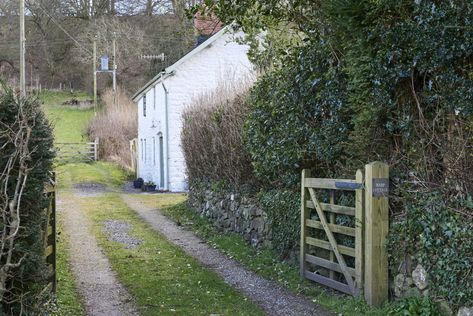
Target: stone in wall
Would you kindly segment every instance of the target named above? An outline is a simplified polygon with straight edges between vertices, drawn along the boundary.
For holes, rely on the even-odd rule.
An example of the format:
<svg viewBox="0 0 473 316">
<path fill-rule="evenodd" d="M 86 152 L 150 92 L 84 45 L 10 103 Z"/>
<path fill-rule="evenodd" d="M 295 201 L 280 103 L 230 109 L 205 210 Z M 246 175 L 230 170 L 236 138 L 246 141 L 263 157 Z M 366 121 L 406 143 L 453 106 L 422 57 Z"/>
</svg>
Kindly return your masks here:
<svg viewBox="0 0 473 316">
<path fill-rule="evenodd" d="M 189 193 L 189 202 L 193 208 L 199 212 L 203 216 L 207 217 L 212 221 L 219 231 L 236 233 L 240 235 L 254 247 L 266 246 L 270 245 L 271 239 L 271 232 L 267 214 L 261 209 L 253 199 L 234 193 L 217 193 L 210 190 L 204 190 L 200 192 L 192 187 Z"/>
<path fill-rule="evenodd" d="M 423 290 L 427 288 L 428 284 L 428 275 L 426 270 L 420 265 L 418 265 L 412 273 L 412 278 L 414 282 L 414 283 L 419 290 Z"/>
</svg>

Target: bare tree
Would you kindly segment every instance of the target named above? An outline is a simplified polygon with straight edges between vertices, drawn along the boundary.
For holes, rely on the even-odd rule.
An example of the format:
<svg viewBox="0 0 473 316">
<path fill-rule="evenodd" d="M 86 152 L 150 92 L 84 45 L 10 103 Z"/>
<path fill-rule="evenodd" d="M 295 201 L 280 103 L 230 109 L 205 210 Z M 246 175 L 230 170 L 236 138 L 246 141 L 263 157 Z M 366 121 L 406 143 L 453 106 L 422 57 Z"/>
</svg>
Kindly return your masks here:
<svg viewBox="0 0 473 316">
<path fill-rule="evenodd" d="M 120 73 L 125 73 L 139 68 L 140 61 L 138 57 L 138 52 L 142 51 L 146 46 L 145 34 L 142 30 L 138 29 L 131 23 L 125 21 L 121 21 L 115 17 L 102 17 L 96 19 L 94 23 L 90 23 L 86 29 L 79 35 L 77 39 L 80 43 L 79 47 L 74 47 L 74 54 L 78 62 L 90 65 L 92 61 L 92 57 L 90 53 L 83 49 L 83 47 L 91 48 L 94 40 L 97 40 L 98 56 L 105 55 L 111 56 L 112 52 L 112 42 L 115 37 L 117 45 L 117 60 Z"/>
</svg>

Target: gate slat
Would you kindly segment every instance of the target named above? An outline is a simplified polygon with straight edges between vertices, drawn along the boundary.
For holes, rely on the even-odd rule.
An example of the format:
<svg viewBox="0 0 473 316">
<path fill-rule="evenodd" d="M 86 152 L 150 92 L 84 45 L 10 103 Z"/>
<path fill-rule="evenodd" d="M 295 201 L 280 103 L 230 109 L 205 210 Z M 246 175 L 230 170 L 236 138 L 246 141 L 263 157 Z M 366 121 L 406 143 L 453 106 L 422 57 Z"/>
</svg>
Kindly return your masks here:
<svg viewBox="0 0 473 316">
<path fill-rule="evenodd" d="M 355 237 L 356 233 L 356 232 L 355 228 L 342 226 L 334 224 L 328 224 L 328 226 L 332 232 L 342 234 L 349 236 Z M 314 228 L 323 230 L 324 229 L 321 222 L 320 221 L 312 220 L 308 220 L 310 219 L 306 220 L 306 226 Z"/>
<path fill-rule="evenodd" d="M 338 205 L 324 203 L 320 203 L 320 205 L 323 211 L 336 213 L 339 214 L 351 216 L 355 216 L 355 207 L 342 206 Z M 315 209 L 315 207 L 312 201 L 306 201 L 306 207 L 308 208 Z"/>
<path fill-rule="evenodd" d="M 305 270 L 304 275 L 306 278 L 319 283 L 333 288 L 341 292 L 348 294 L 353 295 L 353 291 L 351 291 L 349 286 L 345 284 L 331 279 L 318 274 L 313 273 Z"/>
<path fill-rule="evenodd" d="M 97 160 L 97 150 L 98 142 L 80 143 L 56 143 L 57 159 L 62 162 L 77 161 L 84 161 L 82 160 L 92 161 Z"/>
<path fill-rule="evenodd" d="M 356 269 L 355 283 L 358 290 L 359 295 L 363 286 L 363 259 L 364 255 L 363 246 L 363 225 L 364 221 L 363 210 L 363 190 L 361 189 L 356 191 L 355 196 L 356 203 L 355 206 L 356 211 L 355 220 L 356 233 L 355 240 L 355 251 L 356 255 L 355 260 L 355 271 Z M 363 174 L 361 170 L 357 170 L 356 175 L 356 180 L 362 182 L 363 180 Z"/>
<path fill-rule="evenodd" d="M 306 237 L 306 243 L 313 246 L 324 249 L 332 251 L 333 250 L 329 242 L 311 237 Z M 354 258 L 356 257 L 355 249 L 350 247 L 338 245 L 339 252 L 345 255 L 350 256 Z"/>
<path fill-rule="evenodd" d="M 326 221 L 325 215 L 317 199 L 313 188 L 309 188 L 309 193 L 312 201 L 315 206 L 320 220 L 323 226 L 325 232 L 333 249 L 335 255 L 345 277 L 351 293 L 355 293 L 355 289 L 354 282 L 351 276 L 347 271 L 347 266 L 345 262 L 344 258 L 340 253 L 337 246 L 337 243 L 334 237 L 327 224 L 327 219 Z"/>
<path fill-rule="evenodd" d="M 307 254 L 305 256 L 305 260 L 308 262 L 321 267 L 334 271 L 341 273 L 342 273 L 342 270 L 338 264 L 322 258 Z M 356 274 L 356 272 L 354 268 L 347 267 L 347 271 L 354 277 Z"/>
<path fill-rule="evenodd" d="M 356 180 L 350 179 L 337 179 L 315 178 L 306 178 L 304 182 L 305 187 L 310 188 L 323 189 L 340 190 L 349 191 L 353 191 L 362 187 L 364 185 Z"/>
</svg>

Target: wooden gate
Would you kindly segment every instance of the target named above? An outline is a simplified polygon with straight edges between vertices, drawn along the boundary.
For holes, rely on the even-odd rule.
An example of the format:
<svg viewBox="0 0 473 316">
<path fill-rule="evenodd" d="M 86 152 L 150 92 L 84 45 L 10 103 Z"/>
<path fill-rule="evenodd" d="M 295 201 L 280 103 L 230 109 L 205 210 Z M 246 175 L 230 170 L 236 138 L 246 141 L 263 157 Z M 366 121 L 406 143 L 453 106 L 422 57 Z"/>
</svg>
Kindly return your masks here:
<svg viewBox="0 0 473 316">
<path fill-rule="evenodd" d="M 98 160 L 98 150 L 99 142 L 97 138 L 94 142 L 82 143 L 56 143 L 57 156 L 57 160 L 62 163 L 81 162 L 89 162 Z"/>
<path fill-rule="evenodd" d="M 361 170 L 356 171 L 355 179 L 331 179 L 311 178 L 308 170 L 302 171 L 301 194 L 301 216 L 300 269 L 301 276 L 348 294 L 356 296 L 363 294 L 370 305 L 379 305 L 388 297 L 387 276 L 387 257 L 384 246 L 387 233 L 388 217 L 387 211 L 388 180 L 389 171 L 387 165 L 377 162 L 366 166 L 365 179 Z M 351 191 L 351 194 L 341 193 L 344 191 Z M 348 202 L 352 202 L 350 206 L 346 206 Z"/>
</svg>

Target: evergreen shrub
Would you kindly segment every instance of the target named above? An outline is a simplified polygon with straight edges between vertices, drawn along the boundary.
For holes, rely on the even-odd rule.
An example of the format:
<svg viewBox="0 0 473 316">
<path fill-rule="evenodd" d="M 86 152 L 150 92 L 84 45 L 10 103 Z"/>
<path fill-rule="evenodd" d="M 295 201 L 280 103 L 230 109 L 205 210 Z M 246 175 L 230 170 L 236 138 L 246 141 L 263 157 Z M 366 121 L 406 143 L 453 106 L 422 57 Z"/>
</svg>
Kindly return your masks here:
<svg viewBox="0 0 473 316">
<path fill-rule="evenodd" d="M 27 170 L 27 176 L 25 186 L 21 196 L 21 200 L 19 216 L 20 226 L 19 230 L 13 241 L 13 249 L 2 234 L 2 253 L 0 257 L 0 267 L 4 268 L 7 260 L 5 254 L 12 249 L 12 263 L 20 263 L 8 270 L 3 270 L 2 273 L 7 273 L 8 278 L 0 300 L 0 314 L 20 315 L 20 309 L 25 315 L 39 314 L 43 309 L 43 305 L 49 300 L 48 293 L 43 291 L 47 282 L 46 278 L 48 271 L 45 265 L 44 253 L 43 236 L 47 218 L 45 209 L 49 203 L 44 192 L 51 175 L 54 157 L 52 129 L 43 112 L 38 101 L 28 98 L 20 103 L 15 95 L 9 88 L 4 86 L 0 94 L 0 178 L 2 190 L 0 197 L 0 212 L 4 213 L 9 212 L 8 201 L 12 200 L 18 181 L 18 173 L 21 159 L 24 159 Z M 28 149 L 25 156 L 10 160 L 18 148 L 26 138 L 18 138 L 12 139 L 12 135 L 19 135 L 20 127 L 29 134 L 29 140 L 25 143 Z M 0 229 L 7 233 L 11 233 L 8 224 L 0 220 Z"/>
</svg>

